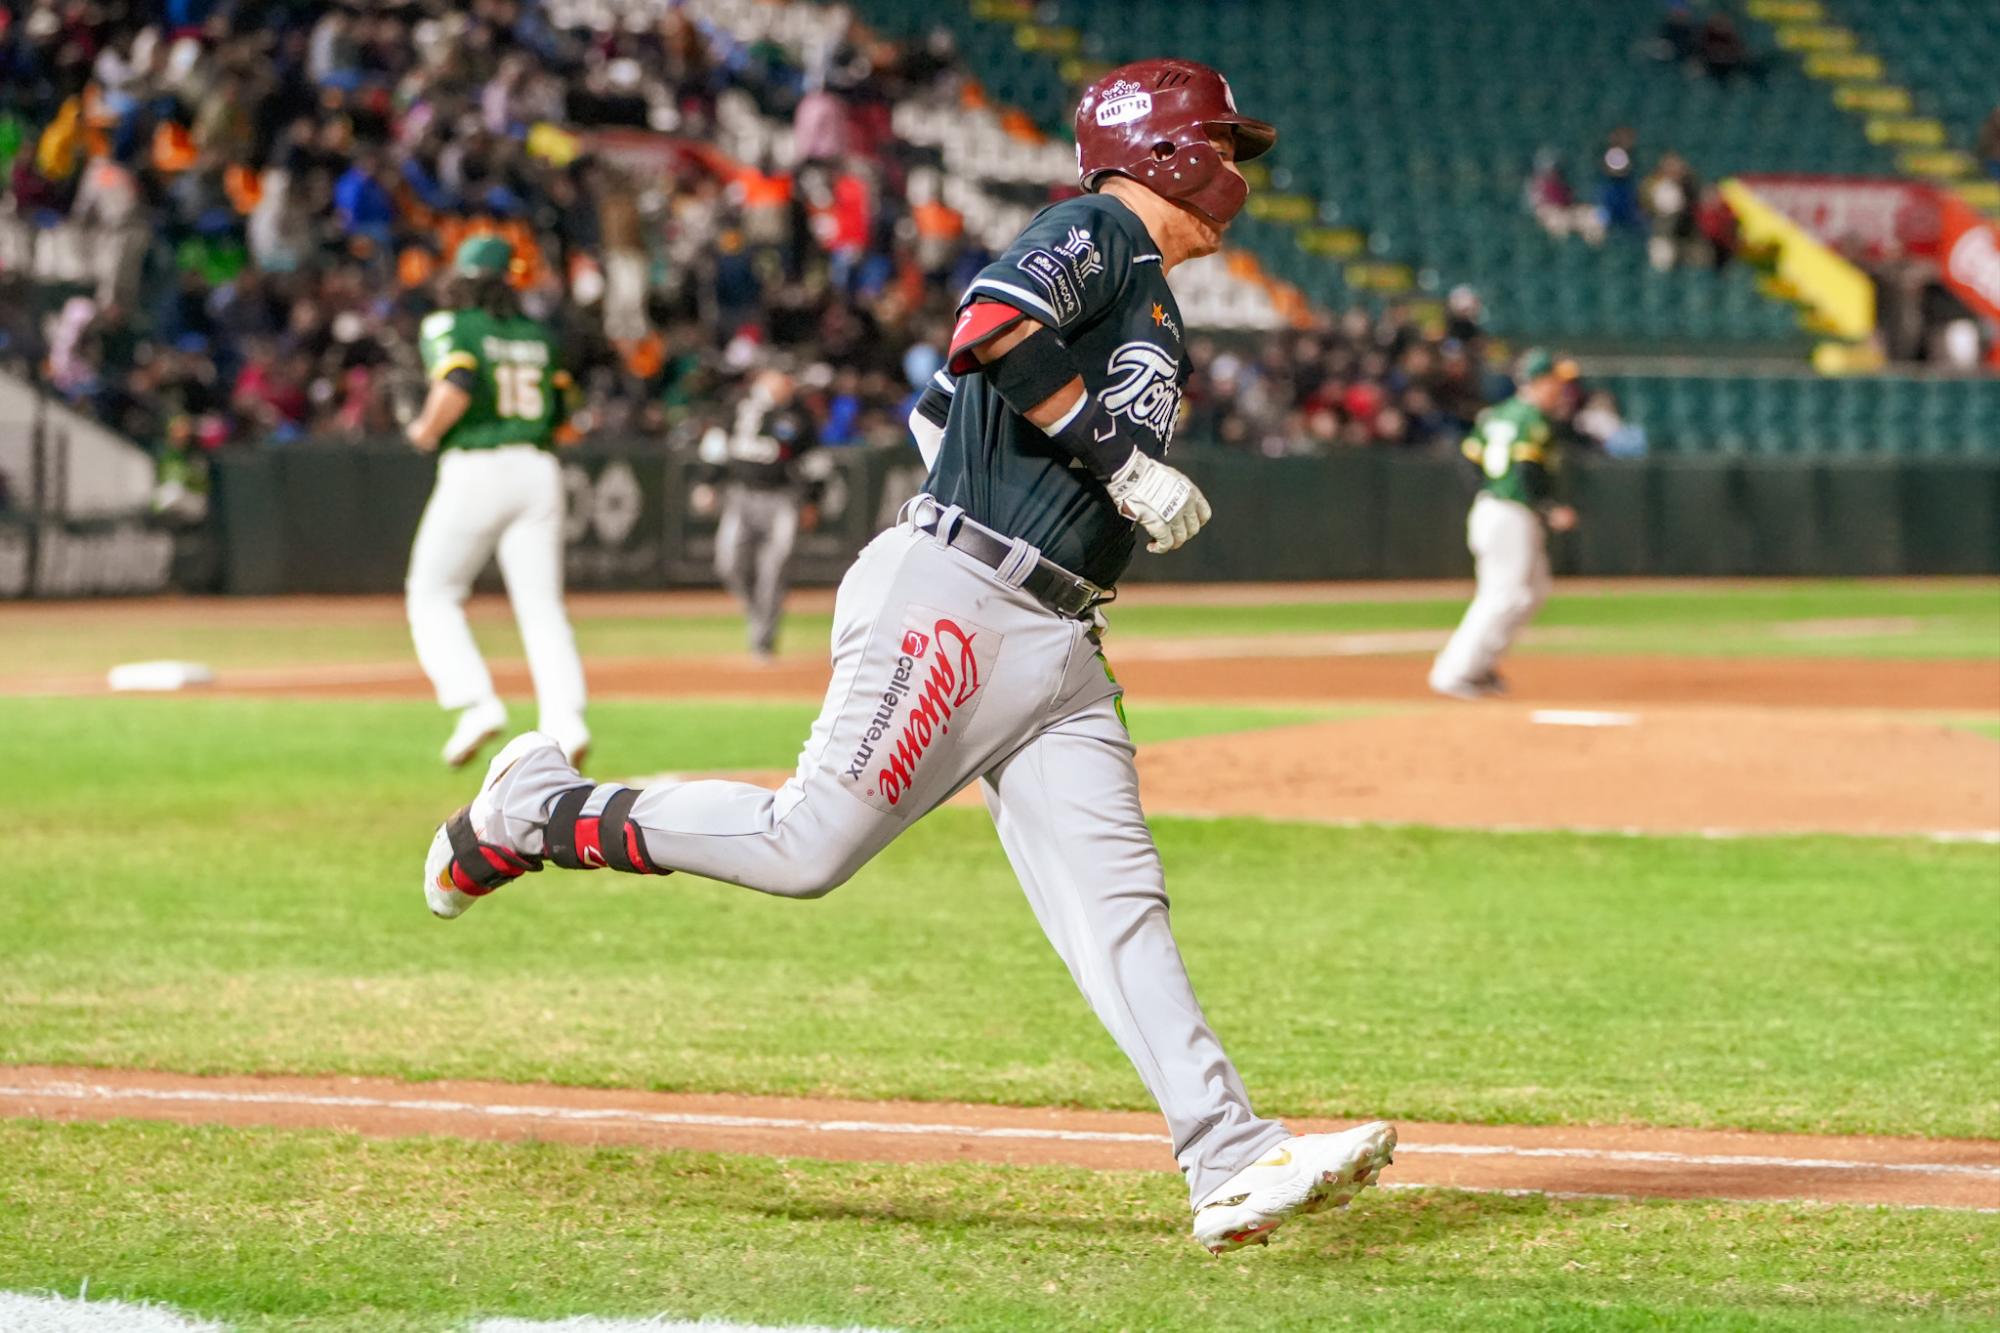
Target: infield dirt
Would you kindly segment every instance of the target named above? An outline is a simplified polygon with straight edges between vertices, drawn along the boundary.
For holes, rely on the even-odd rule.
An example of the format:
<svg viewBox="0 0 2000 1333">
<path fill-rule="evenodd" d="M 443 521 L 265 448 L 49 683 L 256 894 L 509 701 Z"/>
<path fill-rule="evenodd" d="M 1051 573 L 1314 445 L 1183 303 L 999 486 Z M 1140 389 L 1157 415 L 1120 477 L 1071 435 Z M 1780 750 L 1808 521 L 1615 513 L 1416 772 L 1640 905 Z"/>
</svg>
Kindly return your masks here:
<svg viewBox="0 0 2000 1333">
<path fill-rule="evenodd" d="M 1129 1170 L 1172 1169 L 1171 1155 L 1157 1115 L 984 1105 L 705 1095 L 456 1081 L 417 1084 L 348 1077 L 201 1077 L 145 1071 L 17 1067 L 0 1069 L 0 1116 L 31 1116 L 61 1121 L 137 1118 L 186 1124 L 333 1130 L 381 1136 L 432 1135 L 905 1163 L 968 1162 Z M 1388 1185 L 1637 1197 L 1785 1200 L 1961 1209 L 2000 1209 L 2000 1142 L 1790 1135 L 1629 1127 L 1547 1127 L 1404 1123 Z M 1334 1122 L 1300 1120 L 1292 1127 L 1304 1133 L 1339 1127 Z"/>
</svg>

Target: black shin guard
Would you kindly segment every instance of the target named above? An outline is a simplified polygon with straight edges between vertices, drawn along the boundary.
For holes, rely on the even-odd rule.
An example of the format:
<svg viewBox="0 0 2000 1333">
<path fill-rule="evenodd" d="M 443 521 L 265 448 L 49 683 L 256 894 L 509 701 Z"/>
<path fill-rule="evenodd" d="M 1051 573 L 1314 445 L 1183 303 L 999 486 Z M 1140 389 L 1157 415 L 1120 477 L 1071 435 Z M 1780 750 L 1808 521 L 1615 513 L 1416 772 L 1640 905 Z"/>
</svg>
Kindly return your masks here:
<svg viewBox="0 0 2000 1333">
<path fill-rule="evenodd" d="M 614 792 L 599 815 L 586 817 L 581 812 L 595 787 L 584 785 L 566 790 L 554 801 L 544 833 L 545 855 L 557 866 L 568 869 L 610 868 L 630 873 L 649 874 L 672 873 L 653 866 L 646 857 L 642 831 L 630 821 L 630 813 L 640 793 L 638 789 L 621 788 Z"/>
</svg>

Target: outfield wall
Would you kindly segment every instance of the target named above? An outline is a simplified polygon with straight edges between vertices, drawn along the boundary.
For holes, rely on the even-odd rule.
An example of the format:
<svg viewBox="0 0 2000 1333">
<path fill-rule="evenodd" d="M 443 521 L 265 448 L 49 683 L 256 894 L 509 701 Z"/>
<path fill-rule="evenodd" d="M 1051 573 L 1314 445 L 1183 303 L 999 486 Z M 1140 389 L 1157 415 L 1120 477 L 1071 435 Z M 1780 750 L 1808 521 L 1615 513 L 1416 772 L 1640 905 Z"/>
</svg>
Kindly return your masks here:
<svg viewBox="0 0 2000 1333">
<path fill-rule="evenodd" d="M 1577 460 L 1569 473 L 1584 526 L 1555 544 L 1558 568 L 1572 574 L 1670 576 L 2000 574 L 2000 459 L 1927 460 L 1682 458 Z M 1209 530 L 1183 552 L 1136 561 L 1133 578 L 1182 581 L 1455 577 L 1470 573 L 1462 524 L 1476 478 L 1455 458 L 1367 450 L 1320 458 L 1269 459 L 1192 450 L 1175 457 L 1202 485 L 1217 513 Z M 390 446 L 298 445 L 222 455 L 217 464 L 215 509 L 223 591 L 248 594 L 397 590 L 434 466 L 430 459 Z M 654 447 L 594 447 L 565 455 L 571 586 L 609 588 L 711 583 L 713 521 L 688 511 L 692 459 Z M 820 530 L 802 536 L 794 569 L 800 582 L 830 582 L 922 479 L 910 450 L 842 450 Z"/>
</svg>

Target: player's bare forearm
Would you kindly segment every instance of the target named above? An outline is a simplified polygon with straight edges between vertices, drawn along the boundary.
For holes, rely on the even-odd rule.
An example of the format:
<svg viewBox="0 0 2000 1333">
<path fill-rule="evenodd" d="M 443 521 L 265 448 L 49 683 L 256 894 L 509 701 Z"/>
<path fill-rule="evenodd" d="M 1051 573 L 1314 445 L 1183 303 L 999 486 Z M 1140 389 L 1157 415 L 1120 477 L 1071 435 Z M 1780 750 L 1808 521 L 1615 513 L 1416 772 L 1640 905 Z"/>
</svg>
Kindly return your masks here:
<svg viewBox="0 0 2000 1333">
<path fill-rule="evenodd" d="M 422 410 L 406 429 L 406 437 L 413 446 L 424 453 L 435 450 L 443 438 L 465 413 L 471 402 L 470 394 L 445 379 L 432 383 Z"/>
</svg>

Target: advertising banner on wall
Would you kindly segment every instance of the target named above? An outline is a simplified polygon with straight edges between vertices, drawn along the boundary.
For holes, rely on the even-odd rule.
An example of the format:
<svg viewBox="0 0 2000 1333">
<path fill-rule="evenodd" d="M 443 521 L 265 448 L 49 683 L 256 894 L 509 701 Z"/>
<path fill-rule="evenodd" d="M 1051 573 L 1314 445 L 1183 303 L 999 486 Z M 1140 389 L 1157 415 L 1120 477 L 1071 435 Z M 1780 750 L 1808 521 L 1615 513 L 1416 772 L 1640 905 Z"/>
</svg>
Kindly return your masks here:
<svg viewBox="0 0 2000 1333">
<path fill-rule="evenodd" d="M 1790 219 L 1825 244 L 1872 259 L 1895 253 L 1934 253 L 1938 234 L 1938 202 L 1934 190 L 1917 182 L 1888 178 L 1785 174 L 1749 174 L 1738 178 L 1761 202 Z"/>
<path fill-rule="evenodd" d="M 1944 280 L 1968 307 L 1990 319 L 2000 320 L 2000 229 L 1954 195 L 1940 194 L 1938 258 Z"/>
<path fill-rule="evenodd" d="M 1936 261 L 1942 282 L 1976 315 L 1991 323 L 2000 323 L 2000 228 L 1951 192 L 1924 183 L 1888 178 L 1775 174 L 1738 177 L 1762 207 L 1779 213 L 1832 249 L 1872 260 L 1908 254 Z M 2000 367 L 2000 338 L 1991 338 L 1988 361 Z"/>
<path fill-rule="evenodd" d="M 570 587 L 602 589 L 659 586 L 665 562 L 664 525 L 667 456 L 666 452 L 613 453 L 571 452 L 563 455 L 563 474 L 566 497 L 565 544 L 566 579 Z"/>
</svg>

